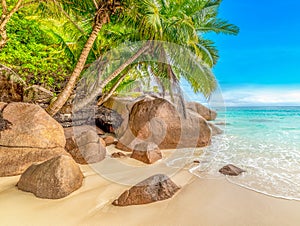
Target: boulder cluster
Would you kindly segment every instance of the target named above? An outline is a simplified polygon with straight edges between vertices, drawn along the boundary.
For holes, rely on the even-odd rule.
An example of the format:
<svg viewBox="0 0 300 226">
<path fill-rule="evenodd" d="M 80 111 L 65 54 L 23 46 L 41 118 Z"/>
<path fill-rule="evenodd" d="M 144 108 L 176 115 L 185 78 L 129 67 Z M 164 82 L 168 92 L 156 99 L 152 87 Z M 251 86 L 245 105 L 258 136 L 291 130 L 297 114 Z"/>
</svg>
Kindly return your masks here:
<svg viewBox="0 0 300 226">
<path fill-rule="evenodd" d="M 212 136 L 223 132 L 209 121 L 216 119 L 216 112 L 196 102 L 186 103 L 186 109 L 183 113 L 173 104 L 166 99 L 146 96 L 133 101 L 123 101 L 113 98 L 105 103 L 107 110 L 119 115 L 118 127 L 111 126 L 111 123 L 101 129 L 96 126 L 82 125 L 63 128 L 61 124 L 47 114 L 43 108 L 36 104 L 17 102 L 6 103 L 0 101 L 0 176 L 10 176 L 21 175 L 17 185 L 20 190 L 30 192 L 39 198 L 56 199 L 65 197 L 81 187 L 84 177 L 80 168 L 80 164 L 89 164 L 98 163 L 107 157 L 107 146 L 113 145 L 121 151 L 110 154 L 112 158 L 125 158 L 129 157 L 145 164 L 154 164 L 164 157 L 161 150 L 191 147 L 203 147 L 210 144 Z M 159 174 L 150 177 L 137 184 L 122 194 L 112 204 L 117 206 L 138 205 L 169 199 L 180 189 L 167 175 Z M 29 96 L 39 92 L 46 93 L 34 86 L 27 92 Z"/>
</svg>

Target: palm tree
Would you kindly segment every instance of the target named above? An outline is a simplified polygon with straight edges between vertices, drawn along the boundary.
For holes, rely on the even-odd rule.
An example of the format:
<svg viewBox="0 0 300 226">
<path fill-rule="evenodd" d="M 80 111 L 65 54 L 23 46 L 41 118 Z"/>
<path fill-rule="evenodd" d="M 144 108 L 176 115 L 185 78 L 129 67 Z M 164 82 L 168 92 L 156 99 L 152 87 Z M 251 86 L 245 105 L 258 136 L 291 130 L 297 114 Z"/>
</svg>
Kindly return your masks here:
<svg viewBox="0 0 300 226">
<path fill-rule="evenodd" d="M 49 107 L 45 110 L 52 116 L 58 112 L 68 99 L 72 93 L 75 86 L 78 78 L 84 68 L 87 59 L 100 30 L 106 24 L 110 22 L 111 17 L 117 10 L 120 6 L 120 1 L 115 0 L 99 1 L 94 0 L 88 1 L 83 1 L 71 0 L 69 1 L 61 1 L 62 7 L 67 11 L 72 12 L 76 14 L 84 14 L 88 18 L 93 19 L 93 27 L 91 32 L 83 48 L 79 58 L 71 76 L 68 82 L 64 88 L 55 101 L 51 103 Z"/>
<path fill-rule="evenodd" d="M 216 86 L 214 77 L 211 72 L 210 68 L 216 64 L 218 57 L 218 52 L 212 41 L 204 38 L 203 33 L 211 32 L 236 35 L 239 29 L 236 26 L 217 18 L 218 8 L 221 2 L 220 0 L 189 0 L 185 1 L 177 0 L 170 1 L 162 0 L 144 0 L 135 2 L 134 7 L 129 7 L 124 9 L 123 19 L 124 26 L 127 26 L 132 32 L 131 41 L 148 40 L 153 40 L 164 41 L 170 43 L 175 43 L 190 50 L 198 59 L 195 59 L 190 57 L 182 58 L 177 48 L 175 52 L 171 48 L 167 48 L 164 44 L 158 43 L 160 52 L 156 53 L 160 62 L 147 64 L 151 67 L 152 74 L 172 93 L 172 87 L 178 85 L 179 77 L 184 77 L 191 85 L 195 92 L 202 92 L 207 98 Z M 107 93 L 103 95 L 98 102 L 98 106 L 110 97 L 121 82 L 126 76 L 122 75 Z M 118 75 L 113 72 L 114 76 L 110 76 L 99 87 L 100 91 L 111 81 Z M 149 68 L 143 66 L 145 74 L 149 74 Z M 200 61 L 197 67 L 187 67 L 187 65 L 192 65 Z M 140 51 L 141 55 L 145 51 Z M 129 64 L 124 65 L 129 67 Z"/>
<path fill-rule="evenodd" d="M 143 0 L 139 1 L 129 0 L 123 3 L 124 8 L 117 21 L 122 26 L 131 31 L 131 36 L 127 37 L 130 41 L 149 40 L 156 40 L 175 43 L 187 48 L 191 50 L 198 58 L 201 70 L 191 70 L 184 73 L 182 69 L 175 70 L 173 67 L 167 67 L 155 64 L 162 70 L 156 75 L 166 74 L 169 81 L 177 82 L 180 76 L 184 76 L 194 88 L 195 92 L 202 92 L 207 96 L 215 89 L 215 81 L 209 69 L 215 64 L 218 57 L 217 51 L 212 42 L 203 38 L 201 34 L 212 31 L 218 33 L 235 34 L 239 31 L 237 27 L 217 18 L 217 10 L 220 4 L 220 0 L 190 0 L 186 1 L 178 0 L 169 1 L 165 0 Z M 119 76 L 130 64 L 134 63 L 139 57 L 149 51 L 150 45 L 148 41 L 144 45 L 108 76 L 99 83 L 97 87 L 78 107 L 83 107 L 85 102 L 89 102 L 99 94 L 111 81 L 115 80 L 118 76 L 121 81 L 117 80 L 116 84 L 109 93 L 110 96 L 116 88 L 126 76 Z M 55 114 L 62 106 L 69 97 L 82 70 L 88 53 L 85 47 L 68 84 L 55 102 L 51 104 L 47 110 L 51 115 Z M 162 53 L 163 61 L 170 65 L 170 61 L 177 62 L 179 65 L 184 63 L 175 55 L 167 53 Z M 89 37 L 94 41 L 101 28 L 95 30 L 95 24 L 93 30 L 98 31 Z M 108 9 L 103 12 L 108 12 L 107 19 L 111 14 Z M 99 104 L 103 103 L 104 98 L 100 98 Z M 92 48 L 88 39 L 87 45 L 89 43 L 88 49 Z"/>
</svg>

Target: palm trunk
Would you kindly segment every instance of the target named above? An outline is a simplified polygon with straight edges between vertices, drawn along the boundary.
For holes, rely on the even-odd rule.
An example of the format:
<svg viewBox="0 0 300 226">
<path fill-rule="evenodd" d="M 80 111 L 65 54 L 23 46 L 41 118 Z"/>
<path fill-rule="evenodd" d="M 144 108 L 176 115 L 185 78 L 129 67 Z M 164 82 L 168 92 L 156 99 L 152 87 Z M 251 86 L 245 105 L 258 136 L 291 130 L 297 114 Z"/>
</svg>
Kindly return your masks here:
<svg viewBox="0 0 300 226">
<path fill-rule="evenodd" d="M 148 50 L 150 46 L 148 41 L 144 46 L 140 49 L 130 58 L 116 70 L 102 82 L 100 86 L 100 90 L 102 90 L 108 83 L 119 75 L 125 68 L 131 64 L 140 56 L 147 50 Z"/>
<path fill-rule="evenodd" d="M 127 74 L 123 74 L 125 75 L 122 75 L 119 79 L 113 86 L 109 91 L 109 92 L 105 94 L 98 100 L 97 105 L 99 106 L 101 105 L 109 99 L 113 94 L 124 79 L 125 78 Z"/>
<path fill-rule="evenodd" d="M 74 110 L 77 111 L 81 109 L 94 100 L 94 98 L 96 98 L 99 93 L 101 93 L 104 87 L 111 81 L 115 78 L 127 67 L 131 64 L 139 57 L 147 51 L 150 47 L 150 45 L 148 41 L 145 45 L 130 58 L 125 62 L 117 69 L 111 74 L 103 81 L 101 82 L 96 90 L 90 94 L 89 94 L 82 100 L 74 106 Z"/>
<path fill-rule="evenodd" d="M 0 34 L 1 38 L 0 43 L 0 50 L 3 49 L 6 44 L 8 40 L 7 35 L 6 28 L 4 25 L 3 29 L 0 29 Z"/>
<path fill-rule="evenodd" d="M 71 95 L 76 84 L 76 82 L 81 73 L 83 69 L 89 54 L 90 50 L 91 50 L 99 32 L 101 30 L 103 23 L 99 23 L 94 25 L 92 32 L 89 37 L 81 53 L 80 57 L 72 74 L 66 86 L 63 90 L 59 95 L 57 99 L 52 103 L 50 105 L 46 110 L 51 116 L 55 115 L 63 106 Z"/>
</svg>

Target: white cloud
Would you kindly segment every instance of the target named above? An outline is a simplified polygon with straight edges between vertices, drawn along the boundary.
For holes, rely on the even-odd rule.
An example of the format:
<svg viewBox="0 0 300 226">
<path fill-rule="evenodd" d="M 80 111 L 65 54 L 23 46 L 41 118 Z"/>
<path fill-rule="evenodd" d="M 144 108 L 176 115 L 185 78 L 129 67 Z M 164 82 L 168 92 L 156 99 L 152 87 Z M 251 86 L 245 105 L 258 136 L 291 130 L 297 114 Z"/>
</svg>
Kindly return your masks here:
<svg viewBox="0 0 300 226">
<path fill-rule="evenodd" d="M 227 106 L 251 106 L 268 105 L 272 106 L 274 105 L 278 106 L 293 105 L 300 105 L 300 88 L 290 87 L 250 87 L 244 87 L 242 88 L 236 88 L 226 89 L 226 91 L 223 91 L 223 97 Z"/>
</svg>

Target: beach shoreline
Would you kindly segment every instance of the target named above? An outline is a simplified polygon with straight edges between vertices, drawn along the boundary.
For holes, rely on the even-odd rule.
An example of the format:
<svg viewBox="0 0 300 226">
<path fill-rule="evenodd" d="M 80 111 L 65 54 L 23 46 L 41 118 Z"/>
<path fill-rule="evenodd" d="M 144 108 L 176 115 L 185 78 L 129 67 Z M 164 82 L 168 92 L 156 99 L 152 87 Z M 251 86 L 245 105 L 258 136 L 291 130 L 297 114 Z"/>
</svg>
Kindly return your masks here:
<svg viewBox="0 0 300 226">
<path fill-rule="evenodd" d="M 233 184 L 227 181 L 225 177 L 217 179 L 201 179 L 191 174 L 186 170 L 181 170 L 172 177 L 173 181 L 182 187 L 172 199 L 144 205 L 121 207 L 116 207 L 111 204 L 122 192 L 130 187 L 111 182 L 103 178 L 89 167 L 81 165 L 85 180 L 82 187 L 67 197 L 59 200 L 49 200 L 36 198 L 33 194 L 20 191 L 15 186 L 20 176 L 0 178 L 0 205 L 1 211 L 0 216 L 2 225 L 298 225 L 300 218 L 300 202 L 271 197 Z"/>
</svg>

